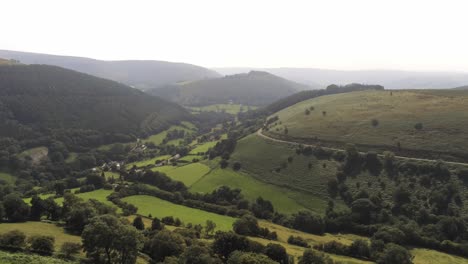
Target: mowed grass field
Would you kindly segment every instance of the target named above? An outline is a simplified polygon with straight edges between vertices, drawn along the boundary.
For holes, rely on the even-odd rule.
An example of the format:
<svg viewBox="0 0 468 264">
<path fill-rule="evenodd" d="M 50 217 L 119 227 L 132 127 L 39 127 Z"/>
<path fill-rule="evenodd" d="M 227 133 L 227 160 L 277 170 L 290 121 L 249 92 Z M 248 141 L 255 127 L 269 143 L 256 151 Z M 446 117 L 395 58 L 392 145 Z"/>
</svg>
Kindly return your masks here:
<svg viewBox="0 0 468 264">
<path fill-rule="evenodd" d="M 62 227 L 57 226 L 53 224 L 40 222 L 25 222 L 23 223 L 4 223 L 0 224 L 0 234 L 13 230 L 19 230 L 25 233 L 28 237 L 34 235 L 46 235 L 55 237 L 55 249 L 59 250 L 61 246 L 64 242 L 70 242 L 81 243 L 81 237 L 79 236 L 73 235 L 66 233 Z"/>
<path fill-rule="evenodd" d="M 188 187 L 192 186 L 196 182 L 199 180 L 206 174 L 210 171 L 209 167 L 201 163 L 192 163 L 187 165 L 175 167 L 176 166 L 166 166 L 158 167 L 153 170 L 163 172 L 168 176 L 174 180 L 180 181 L 184 183 Z"/>
<path fill-rule="evenodd" d="M 245 112 L 249 110 L 254 110 L 258 107 L 252 106 L 248 106 L 237 104 L 214 104 L 216 105 L 211 105 L 200 107 L 190 107 L 189 109 L 193 112 L 209 112 L 207 111 L 214 112 L 223 112 L 231 114 L 236 114 L 241 112 Z"/>
<path fill-rule="evenodd" d="M 387 146 L 396 147 L 399 141 L 402 149 L 417 150 L 441 151 L 453 153 L 468 153 L 468 91 L 444 91 L 413 90 L 409 91 L 367 91 L 338 94 L 319 97 L 304 101 L 275 113 L 279 118 L 278 122 L 270 128 L 269 133 L 273 135 L 284 135 L 284 128 L 287 127 L 288 133 L 286 137 L 305 138 L 316 138 L 326 140 L 375 146 Z M 422 130 L 414 128 L 417 123 L 422 123 Z M 308 115 L 304 112 L 312 107 L 314 108 Z M 378 120 L 378 124 L 372 125 L 373 119 Z"/>
<path fill-rule="evenodd" d="M 136 195 L 123 198 L 122 200 L 138 207 L 138 214 L 146 216 L 150 214 L 154 217 L 161 218 L 167 216 L 171 216 L 179 218 L 185 224 L 189 223 L 196 224 L 200 224 L 204 226 L 207 220 L 211 220 L 215 222 L 217 226 L 216 230 L 232 230 L 232 225 L 236 219 L 228 216 L 220 215 L 172 203 L 155 197 L 144 195 Z"/>
</svg>

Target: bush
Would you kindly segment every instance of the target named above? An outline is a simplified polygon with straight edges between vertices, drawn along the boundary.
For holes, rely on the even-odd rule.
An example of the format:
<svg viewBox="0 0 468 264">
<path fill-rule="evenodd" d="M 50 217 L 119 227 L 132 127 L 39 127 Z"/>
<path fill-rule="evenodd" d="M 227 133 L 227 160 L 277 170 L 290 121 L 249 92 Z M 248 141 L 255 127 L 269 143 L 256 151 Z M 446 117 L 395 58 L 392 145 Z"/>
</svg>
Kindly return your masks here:
<svg viewBox="0 0 468 264">
<path fill-rule="evenodd" d="M 296 236 L 290 235 L 287 241 L 290 244 L 299 246 L 303 247 L 308 248 L 310 247 L 307 242 L 306 240 L 299 236 Z"/>
<path fill-rule="evenodd" d="M 60 253 L 64 258 L 69 259 L 74 259 L 74 255 L 76 255 L 80 253 L 81 249 L 81 244 L 77 243 L 70 242 L 66 242 L 62 244 L 60 251 Z"/>
<path fill-rule="evenodd" d="M 233 170 L 236 171 L 240 170 L 241 168 L 241 163 L 239 162 L 235 162 L 233 165 Z"/>
<path fill-rule="evenodd" d="M 140 230 L 144 230 L 145 228 L 142 217 L 141 216 L 137 216 L 133 221 L 133 225 L 136 229 Z"/>
<path fill-rule="evenodd" d="M 223 159 L 220 161 L 220 166 L 222 169 L 226 168 L 229 164 L 227 160 Z"/>
<path fill-rule="evenodd" d="M 161 220 L 161 222 L 167 225 L 174 225 L 175 221 L 173 217 L 171 216 L 165 216 L 167 217 L 163 217 Z"/>
<path fill-rule="evenodd" d="M 18 230 L 14 230 L 10 231 L 0 235 L 0 246 L 5 248 L 14 250 L 18 250 L 24 247 L 25 245 L 26 235 L 22 232 Z"/>
<path fill-rule="evenodd" d="M 54 248 L 55 238 L 51 236 L 35 235 L 37 236 L 33 236 L 28 239 L 29 249 L 33 252 L 40 253 L 38 254 L 50 255 L 54 252 Z"/>
<path fill-rule="evenodd" d="M 298 264 L 332 264 L 333 262 L 330 257 L 329 257 L 322 253 L 309 249 L 304 251 L 303 256 L 299 259 Z"/>
<path fill-rule="evenodd" d="M 414 128 L 417 130 L 422 130 L 423 128 L 423 124 L 422 123 L 419 123 L 415 124 Z"/>
<path fill-rule="evenodd" d="M 266 255 L 271 259 L 281 264 L 288 264 L 289 262 L 289 258 L 285 248 L 282 246 L 278 244 L 269 243 L 266 247 L 265 250 L 265 255 Z"/>
<path fill-rule="evenodd" d="M 386 245 L 384 251 L 377 261 L 378 264 L 393 264 L 397 263 L 402 264 L 412 264 L 412 256 L 407 249 L 404 248 L 398 245 L 391 243 L 387 245 Z"/>
<path fill-rule="evenodd" d="M 379 121 L 377 119 L 373 119 L 372 118 L 371 123 L 373 127 L 377 127 L 379 125 Z"/>
</svg>

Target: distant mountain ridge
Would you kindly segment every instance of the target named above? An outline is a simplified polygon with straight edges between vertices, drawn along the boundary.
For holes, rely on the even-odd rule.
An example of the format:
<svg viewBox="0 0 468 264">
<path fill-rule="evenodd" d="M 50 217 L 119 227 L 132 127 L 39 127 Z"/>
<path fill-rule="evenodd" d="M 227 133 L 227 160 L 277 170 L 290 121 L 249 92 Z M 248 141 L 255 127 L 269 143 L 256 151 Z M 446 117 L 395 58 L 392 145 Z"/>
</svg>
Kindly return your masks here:
<svg viewBox="0 0 468 264">
<path fill-rule="evenodd" d="M 261 70 L 297 82 L 303 83 L 315 88 L 324 88 L 332 83 L 344 85 L 348 83 L 378 84 L 382 85 L 387 89 L 446 89 L 446 88 L 463 86 L 468 83 L 468 73 L 458 72 L 429 72 L 386 70 L 353 70 L 349 71 L 308 68 L 218 68 L 214 68 L 217 72 L 227 75 L 247 72 L 251 70 Z"/>
<path fill-rule="evenodd" d="M 196 81 L 167 86 L 159 89 L 155 89 L 148 91 L 149 93 L 183 105 L 194 106 L 231 103 L 258 106 L 266 105 L 279 99 L 288 96 L 301 90 L 310 89 L 308 86 L 294 82 L 285 79 L 266 72 L 256 71 L 252 71 L 248 73 L 232 75 L 219 78 Z"/>
<path fill-rule="evenodd" d="M 55 66 L 41 65 L 1 65 L 0 70 L 0 128 L 0 137 L 12 138 L 33 146 L 44 144 L 53 138 L 61 141 L 73 148 L 90 147 L 117 141 L 126 141 L 160 131 L 183 120 L 191 120 L 192 116 L 183 108 L 175 104 L 154 96 L 150 96 L 138 90 L 119 83 Z"/>
<path fill-rule="evenodd" d="M 149 60 L 139 60 L 105 61 L 82 57 L 64 56 L 5 50 L 0 50 L 0 58 L 11 59 L 17 60 L 25 64 L 44 64 L 53 65 L 85 73 L 123 83 L 130 86 L 143 90 L 159 87 L 165 85 L 183 81 L 188 81 L 220 77 L 221 75 L 212 70 L 207 69 L 199 66 L 183 63 Z"/>
</svg>

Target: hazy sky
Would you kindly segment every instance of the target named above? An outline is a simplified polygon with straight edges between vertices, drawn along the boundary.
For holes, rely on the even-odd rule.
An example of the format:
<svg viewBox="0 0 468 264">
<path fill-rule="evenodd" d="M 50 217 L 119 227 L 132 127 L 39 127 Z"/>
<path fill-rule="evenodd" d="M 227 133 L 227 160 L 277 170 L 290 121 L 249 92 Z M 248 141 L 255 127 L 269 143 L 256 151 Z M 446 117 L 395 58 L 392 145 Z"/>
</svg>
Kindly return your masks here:
<svg viewBox="0 0 468 264">
<path fill-rule="evenodd" d="M 1 25 L 0 49 L 6 49 L 91 57 L 101 59 L 151 59 L 186 62 L 211 67 L 245 66 L 250 67 L 310 67 L 340 69 L 408 69 L 413 70 L 468 71 L 468 1 L 394 0 L 344 0 L 302 1 L 212 0 L 117 1 L 96 1 L 2 0 L 0 20 Z"/>
</svg>

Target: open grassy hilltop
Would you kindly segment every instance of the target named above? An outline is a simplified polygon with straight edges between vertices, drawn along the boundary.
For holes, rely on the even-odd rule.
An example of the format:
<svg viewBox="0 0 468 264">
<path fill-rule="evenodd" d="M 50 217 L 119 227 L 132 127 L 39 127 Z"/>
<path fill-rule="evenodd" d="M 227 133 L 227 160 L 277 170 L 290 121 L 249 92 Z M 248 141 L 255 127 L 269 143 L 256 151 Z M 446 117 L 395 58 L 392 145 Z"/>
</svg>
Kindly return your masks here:
<svg viewBox="0 0 468 264">
<path fill-rule="evenodd" d="M 468 91 L 442 91 L 414 90 L 412 91 L 367 91 L 347 93 L 324 96 L 304 101 L 277 112 L 274 116 L 278 116 L 279 120 L 271 125 L 267 134 L 274 137 L 312 143 L 317 141 L 335 146 L 342 146 L 346 143 L 354 143 L 360 148 L 383 150 L 388 149 L 404 154 L 449 159 L 451 155 L 461 159 L 468 157 Z"/>
</svg>

